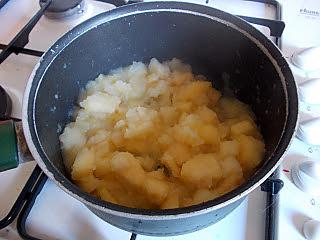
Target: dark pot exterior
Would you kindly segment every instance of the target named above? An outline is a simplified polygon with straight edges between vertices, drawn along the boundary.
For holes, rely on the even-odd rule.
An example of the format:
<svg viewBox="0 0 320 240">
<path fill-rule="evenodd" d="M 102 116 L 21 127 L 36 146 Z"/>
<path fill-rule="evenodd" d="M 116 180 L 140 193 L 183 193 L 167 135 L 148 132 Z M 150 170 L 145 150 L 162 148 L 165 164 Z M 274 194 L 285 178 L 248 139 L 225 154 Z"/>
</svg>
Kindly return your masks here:
<svg viewBox="0 0 320 240">
<path fill-rule="evenodd" d="M 214 211 L 209 211 L 205 213 L 198 215 L 194 216 L 190 216 L 174 219 L 150 219 L 146 220 L 137 218 L 128 218 L 124 216 L 118 216 L 114 215 L 88 207 L 92 212 L 105 221 L 113 225 L 114 226 L 133 233 L 145 235 L 156 236 L 164 236 L 179 235 L 188 233 L 196 231 L 202 229 L 211 225 L 219 221 L 233 211 L 236 207 L 240 205 L 245 198 L 245 197 L 224 207 L 218 209 Z"/>
</svg>

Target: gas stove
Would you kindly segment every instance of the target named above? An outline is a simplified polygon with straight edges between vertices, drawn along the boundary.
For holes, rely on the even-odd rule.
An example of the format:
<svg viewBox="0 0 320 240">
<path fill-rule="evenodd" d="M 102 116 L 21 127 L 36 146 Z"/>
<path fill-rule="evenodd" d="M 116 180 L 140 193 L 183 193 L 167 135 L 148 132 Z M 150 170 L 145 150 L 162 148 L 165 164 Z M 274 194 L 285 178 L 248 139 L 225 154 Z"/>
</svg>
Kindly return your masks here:
<svg viewBox="0 0 320 240">
<path fill-rule="evenodd" d="M 295 138 L 277 174 L 263 187 L 267 192 L 263 191 L 259 188 L 254 191 L 229 215 L 214 225 L 202 230 L 189 234 L 173 237 L 160 237 L 156 239 L 176 240 L 181 239 L 244 239 L 249 240 L 272 239 L 305 239 L 303 225 L 307 220 L 314 219 L 320 221 L 320 199 L 303 191 L 297 187 L 291 176 L 291 170 L 307 159 L 320 160 L 320 147 L 313 142 L 303 134 L 298 134 L 300 138 Z M 79 202 L 65 193 L 49 180 L 45 181 L 44 185 L 26 219 L 18 219 L 8 226 L 0 231 L 0 239 L 21 239 L 17 231 L 16 225 L 25 220 L 26 231 L 30 235 L 40 239 L 155 239 L 152 237 L 135 235 L 112 226 L 98 218 Z M 320 46 L 320 33 L 318 29 L 320 22 L 320 3 L 315 0 L 281 0 L 282 12 L 272 4 L 275 1 L 205 0 L 184 0 L 213 7 L 241 16 L 252 23 L 279 46 L 290 63 L 295 54 L 309 47 Z M 0 84 L 9 96 L 12 102 L 12 110 L 11 117 L 17 119 L 21 118 L 22 97 L 27 80 L 40 55 L 54 43 L 58 38 L 78 24 L 100 13 L 114 9 L 114 5 L 100 1 L 89 0 L 81 1 L 73 0 L 67 11 L 57 12 L 59 7 L 48 9 L 46 15 L 42 16 L 30 33 L 29 42 L 24 48 L 34 52 L 30 55 L 21 53 L 18 55 L 12 54 L 0 64 Z M 0 10 L 0 42 L 2 50 L 40 9 L 39 1 L 35 0 L 30 1 L 10 0 Z M 37 163 L 31 162 L 20 164 L 17 168 L 6 171 L 0 173 L 0 181 L 3 186 L 0 190 L 0 219 L 7 215 L 23 188 Z M 300 124 L 302 131 L 310 121 L 317 124 L 320 114 L 320 103 L 300 102 Z M 305 71 L 296 65 L 291 64 L 298 86 L 303 85 L 307 80 L 320 78 L 320 73 L 316 71 Z M 263 26 L 264 22 L 259 18 L 275 20 L 281 18 L 286 24 L 282 37 L 270 36 L 270 28 Z M 283 183 L 284 186 L 279 193 L 268 191 L 267 186 L 276 188 Z M 118 0 L 113 3 L 125 4 L 128 2 Z M 276 31 L 276 27 L 271 26 L 271 30 Z M 42 5 L 47 1 L 40 1 Z"/>
</svg>

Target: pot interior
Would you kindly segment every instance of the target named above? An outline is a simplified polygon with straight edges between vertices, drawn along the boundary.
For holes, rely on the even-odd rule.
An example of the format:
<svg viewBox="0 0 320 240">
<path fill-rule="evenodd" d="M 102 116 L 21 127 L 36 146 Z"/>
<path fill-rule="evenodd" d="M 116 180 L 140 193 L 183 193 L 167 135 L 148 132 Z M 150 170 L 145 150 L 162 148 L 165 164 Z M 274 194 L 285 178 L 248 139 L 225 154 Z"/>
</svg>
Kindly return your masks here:
<svg viewBox="0 0 320 240">
<path fill-rule="evenodd" d="M 73 120 L 72 115 L 81 89 L 83 89 L 89 80 L 94 80 L 101 72 L 106 74 L 112 69 L 130 64 L 134 61 L 149 62 L 151 58 L 155 57 L 160 61 L 178 58 L 192 66 L 194 73 L 202 74 L 212 81 L 213 85 L 224 93 L 233 94 L 242 101 L 250 105 L 256 116 L 266 145 L 266 153 L 264 161 L 255 174 L 247 183 L 246 189 L 253 185 L 271 169 L 277 162 L 283 152 L 275 153 L 285 131 L 290 140 L 294 126 L 288 126 L 287 120 L 289 105 L 287 97 L 287 92 L 293 80 L 285 62 L 276 48 L 254 29 L 247 24 L 232 16 L 217 10 L 192 5 L 195 11 L 214 16 L 214 18 L 189 12 L 169 10 L 151 10 L 154 6 L 146 4 L 146 12 L 131 12 L 139 7 L 134 6 L 117 9 L 109 13 L 105 13 L 79 26 L 55 44 L 46 54 L 35 75 L 29 97 L 30 101 L 28 107 L 29 123 L 32 139 L 44 163 L 57 181 L 61 182 L 66 188 L 71 187 L 76 188 L 67 177 L 60 150 L 59 136 L 62 132 L 65 125 Z M 279 66 L 278 71 L 268 56 L 251 40 L 241 32 L 223 22 L 222 19 L 232 22 L 259 40 L 262 44 L 268 48 Z M 279 71 L 283 72 L 285 79 L 281 79 Z M 233 197 L 238 194 L 244 189 L 239 188 Z M 295 93 L 295 85 L 290 92 Z"/>
</svg>

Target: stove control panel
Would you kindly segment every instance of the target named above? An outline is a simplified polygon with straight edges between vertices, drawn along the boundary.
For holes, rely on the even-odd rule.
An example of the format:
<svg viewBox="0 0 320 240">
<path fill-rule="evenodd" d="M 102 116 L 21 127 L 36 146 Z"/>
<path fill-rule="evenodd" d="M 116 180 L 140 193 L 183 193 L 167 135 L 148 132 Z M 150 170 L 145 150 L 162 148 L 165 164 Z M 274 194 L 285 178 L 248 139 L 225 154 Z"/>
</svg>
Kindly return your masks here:
<svg viewBox="0 0 320 240">
<path fill-rule="evenodd" d="M 293 1 L 289 0 L 281 0 L 282 6 L 282 19 L 286 24 L 285 30 L 281 39 L 282 47 L 281 49 L 289 64 L 296 81 L 299 98 L 299 121 L 296 136 L 284 157 L 280 169 L 280 179 L 284 182 L 284 186 L 280 192 L 278 201 L 279 205 L 278 226 L 278 230 L 277 239 L 312 240 L 320 240 L 320 166 L 320 32 L 316 30 L 319 28 L 320 20 L 320 1 L 314 0 L 297 0 Z"/>
<path fill-rule="evenodd" d="M 299 98 L 301 107 L 300 108 L 300 114 L 301 118 L 297 132 L 297 137 L 302 141 L 308 144 L 320 146 L 320 96 L 320 46 L 314 46 L 312 47 L 304 48 L 293 53 L 290 61 L 292 68 L 293 74 L 295 75 L 298 86 Z M 306 106 L 305 108 L 302 106 Z"/>
<path fill-rule="evenodd" d="M 307 120 L 300 122 L 297 132 L 297 137 L 307 144 L 318 145 L 320 146 L 320 117 L 316 118 L 315 118 L 308 120 Z"/>
<path fill-rule="evenodd" d="M 309 194 L 313 196 L 320 196 L 320 162 L 314 161 L 304 161 L 301 163 L 299 163 L 293 166 L 291 170 L 291 174 L 293 181 L 297 187 L 307 194 Z"/>
<path fill-rule="evenodd" d="M 304 49 L 301 51 L 297 52 L 293 55 L 292 60 L 293 64 L 294 64 L 301 69 L 305 71 L 315 71 L 320 69 L 320 60 L 319 62 L 320 54 L 320 47 L 318 46 L 314 46 L 316 47 L 311 47 Z"/>
<path fill-rule="evenodd" d="M 313 220 L 309 220 L 305 222 L 303 228 L 304 235 L 307 240 L 320 240 L 320 221 Z"/>
<path fill-rule="evenodd" d="M 320 104 L 320 96 L 319 92 L 320 86 L 320 77 L 318 78 L 312 78 L 308 79 L 299 85 L 299 92 L 300 100 L 306 103 L 313 104 Z M 320 54 L 319 56 L 319 65 L 320 63 Z"/>
</svg>

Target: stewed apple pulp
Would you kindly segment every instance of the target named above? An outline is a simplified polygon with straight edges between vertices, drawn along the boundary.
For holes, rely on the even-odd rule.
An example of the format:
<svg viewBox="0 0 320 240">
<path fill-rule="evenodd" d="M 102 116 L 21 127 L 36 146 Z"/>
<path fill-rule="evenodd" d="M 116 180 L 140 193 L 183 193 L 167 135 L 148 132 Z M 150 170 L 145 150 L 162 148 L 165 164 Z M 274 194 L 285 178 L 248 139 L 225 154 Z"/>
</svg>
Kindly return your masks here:
<svg viewBox="0 0 320 240">
<path fill-rule="evenodd" d="M 265 150 L 263 139 L 255 122 L 255 116 L 248 106 L 235 98 L 221 96 L 220 92 L 214 88 L 214 82 L 201 75 L 194 75 L 190 66 L 177 59 L 161 63 L 153 57 L 149 64 L 135 61 L 132 65 L 113 70 L 107 75 L 100 75 L 93 81 L 89 82 L 79 98 L 80 109 L 75 113 L 75 121 L 68 124 L 60 136 L 61 146 L 66 168 L 70 171 L 72 179 L 81 189 L 106 201 L 129 207 L 151 209 L 164 209 L 184 207 L 211 200 L 232 190 L 244 182 L 254 171 L 263 158 Z"/>
</svg>

